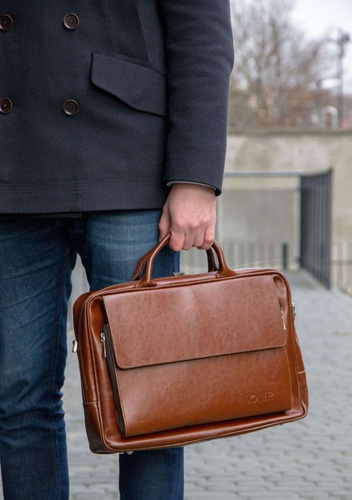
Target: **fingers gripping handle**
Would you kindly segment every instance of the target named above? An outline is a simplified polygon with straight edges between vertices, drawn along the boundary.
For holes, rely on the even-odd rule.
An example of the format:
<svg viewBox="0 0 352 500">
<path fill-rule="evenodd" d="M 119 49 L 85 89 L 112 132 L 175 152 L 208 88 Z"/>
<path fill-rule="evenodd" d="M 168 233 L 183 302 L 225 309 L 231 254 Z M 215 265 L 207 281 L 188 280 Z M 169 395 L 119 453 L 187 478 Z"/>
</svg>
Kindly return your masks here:
<svg viewBox="0 0 352 500">
<path fill-rule="evenodd" d="M 131 281 L 138 280 L 142 277 L 144 272 L 147 261 L 153 249 L 151 249 L 138 260 L 133 276 L 132 275 Z M 208 266 L 208 272 L 212 272 L 216 270 L 217 270 L 217 266 L 212 247 L 210 247 L 207 251 L 206 249 L 207 254 Z"/>
<path fill-rule="evenodd" d="M 154 262 L 156 257 L 163 247 L 169 242 L 171 235 L 169 232 L 161 241 L 146 254 L 146 259 L 143 266 L 146 265 L 146 271 L 144 276 L 135 284 L 136 288 L 141 287 L 152 287 L 157 286 L 157 282 L 154 282 L 152 278 L 152 274 Z M 227 265 L 223 251 L 219 244 L 214 240 L 210 248 L 207 252 L 214 250 L 217 256 L 219 264 L 219 268 L 216 274 L 216 278 L 220 278 L 230 276 L 235 276 L 238 274 Z M 212 261 L 208 259 L 208 263 Z M 139 259 L 143 261 L 143 258 Z"/>
</svg>

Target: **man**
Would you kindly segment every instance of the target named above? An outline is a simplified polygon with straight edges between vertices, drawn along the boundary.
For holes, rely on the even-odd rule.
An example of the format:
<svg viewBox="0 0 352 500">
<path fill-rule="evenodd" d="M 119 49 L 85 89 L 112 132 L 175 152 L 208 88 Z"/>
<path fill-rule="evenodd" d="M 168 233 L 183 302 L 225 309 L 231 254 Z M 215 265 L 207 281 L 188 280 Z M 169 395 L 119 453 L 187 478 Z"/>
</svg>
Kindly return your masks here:
<svg viewBox="0 0 352 500">
<path fill-rule="evenodd" d="M 71 272 L 79 253 L 85 267 L 91 290 L 130 280 L 138 259 L 170 231 L 170 245 L 162 249 L 155 266 L 155 275 L 166 276 L 179 269 L 180 249 L 208 249 L 214 238 L 216 196 L 221 194 L 225 153 L 229 79 L 233 64 L 233 44 L 230 20 L 229 0 L 85 0 L 48 2 L 19 0 L 2 0 L 0 17 L 0 151 L 0 453 L 5 500 L 67 500 L 69 496 L 64 415 L 61 398 L 67 349 L 66 344 L 67 303 L 71 292 Z M 120 455 L 120 493 L 122 499 L 178 500 L 183 498 L 183 447 L 143 451 Z"/>
</svg>

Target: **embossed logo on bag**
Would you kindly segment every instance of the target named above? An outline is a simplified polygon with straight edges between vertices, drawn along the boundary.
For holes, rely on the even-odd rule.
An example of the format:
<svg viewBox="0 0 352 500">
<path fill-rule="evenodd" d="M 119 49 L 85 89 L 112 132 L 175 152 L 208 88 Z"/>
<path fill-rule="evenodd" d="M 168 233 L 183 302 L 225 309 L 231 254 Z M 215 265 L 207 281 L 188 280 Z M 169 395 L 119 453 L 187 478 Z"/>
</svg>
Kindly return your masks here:
<svg viewBox="0 0 352 500">
<path fill-rule="evenodd" d="M 272 401 L 274 397 L 274 395 L 272 392 L 268 391 L 269 392 L 265 392 L 258 394 L 252 393 L 251 395 L 247 396 L 247 404 L 253 404 L 267 402 Z"/>
</svg>

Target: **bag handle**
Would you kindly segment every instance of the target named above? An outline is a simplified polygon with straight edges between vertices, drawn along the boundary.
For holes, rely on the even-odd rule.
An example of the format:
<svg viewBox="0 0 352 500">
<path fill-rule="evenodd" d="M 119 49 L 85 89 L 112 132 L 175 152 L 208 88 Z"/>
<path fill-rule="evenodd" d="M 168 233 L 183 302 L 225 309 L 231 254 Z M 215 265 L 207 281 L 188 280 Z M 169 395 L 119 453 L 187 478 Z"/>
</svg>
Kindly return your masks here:
<svg viewBox="0 0 352 500">
<path fill-rule="evenodd" d="M 139 259 L 136 265 L 134 273 L 131 279 L 131 281 L 140 279 L 143 275 L 146 264 L 149 257 L 153 251 L 155 247 L 154 247 L 150 250 Z M 212 247 L 210 247 L 207 251 L 206 249 L 208 264 L 208 272 L 212 272 L 218 269 L 214 255 L 214 252 Z"/>
<path fill-rule="evenodd" d="M 169 242 L 172 233 L 168 233 L 165 237 L 146 254 L 142 259 L 146 258 L 143 264 L 143 269 L 146 264 L 146 271 L 144 276 L 137 282 L 135 286 L 136 288 L 147 287 L 154 287 L 158 285 L 157 282 L 152 281 L 152 274 L 154 262 L 156 257 L 164 246 Z M 237 276 L 239 274 L 233 270 L 227 265 L 223 251 L 219 244 L 214 240 L 209 250 L 207 250 L 208 256 L 210 251 L 211 253 L 213 248 L 217 256 L 219 264 L 219 268 L 216 274 L 215 278 L 220 278 L 233 276 Z"/>
</svg>

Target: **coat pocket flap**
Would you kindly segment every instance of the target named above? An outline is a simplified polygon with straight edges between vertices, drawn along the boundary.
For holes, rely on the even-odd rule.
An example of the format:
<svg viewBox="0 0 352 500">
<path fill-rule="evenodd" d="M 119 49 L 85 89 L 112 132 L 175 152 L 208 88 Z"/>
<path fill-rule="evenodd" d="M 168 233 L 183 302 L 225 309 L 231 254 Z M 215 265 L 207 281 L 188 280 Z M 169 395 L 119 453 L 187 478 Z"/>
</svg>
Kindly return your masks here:
<svg viewBox="0 0 352 500">
<path fill-rule="evenodd" d="M 271 275 L 243 277 L 205 282 L 191 282 L 187 284 L 167 286 L 162 288 L 136 289 L 102 296 L 111 333 L 116 364 L 121 369 L 126 369 L 231 354 L 277 348 L 284 346 L 286 342 L 285 332 L 275 285 Z"/>
<path fill-rule="evenodd" d="M 113 95 L 133 108 L 147 112 L 154 113 L 161 115 L 166 116 L 167 112 L 167 80 L 162 74 L 146 66 L 125 60 L 122 56 L 113 56 L 97 53 L 92 53 L 91 80 L 95 85 Z"/>
</svg>

